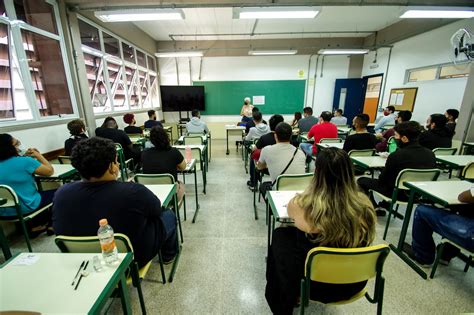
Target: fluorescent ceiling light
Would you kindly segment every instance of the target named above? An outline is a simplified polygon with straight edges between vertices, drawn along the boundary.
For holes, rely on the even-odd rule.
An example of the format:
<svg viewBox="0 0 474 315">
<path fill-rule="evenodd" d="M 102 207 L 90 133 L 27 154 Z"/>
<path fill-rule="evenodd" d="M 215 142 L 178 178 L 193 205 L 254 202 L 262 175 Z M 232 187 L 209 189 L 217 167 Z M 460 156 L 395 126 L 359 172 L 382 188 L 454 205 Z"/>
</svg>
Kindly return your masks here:
<svg viewBox="0 0 474 315">
<path fill-rule="evenodd" d="M 408 7 L 407 11 L 405 11 L 399 18 L 470 18 L 474 17 L 474 9 L 466 7 Z"/>
<path fill-rule="evenodd" d="M 105 22 L 112 22 L 135 21 L 160 20 L 179 20 L 186 19 L 183 10 L 179 9 L 120 9 L 122 10 L 100 11 L 95 11 L 94 13 L 96 17 Z"/>
<path fill-rule="evenodd" d="M 297 50 L 251 50 L 247 53 L 250 55 L 258 56 L 259 55 L 295 55 L 297 52 Z"/>
<path fill-rule="evenodd" d="M 367 49 L 320 49 L 318 52 L 318 54 L 327 55 L 343 55 L 362 54 L 366 54 L 370 51 Z"/>
<path fill-rule="evenodd" d="M 155 53 L 155 56 L 160 58 L 187 57 L 201 57 L 203 56 L 203 52 L 201 51 L 180 51 L 178 52 L 169 52 L 159 53 Z"/>
<path fill-rule="evenodd" d="M 315 18 L 320 11 L 320 7 L 302 6 L 297 6 L 293 7 L 257 7 L 235 8 L 233 14 L 234 18 L 245 19 L 285 19 L 308 18 Z"/>
</svg>

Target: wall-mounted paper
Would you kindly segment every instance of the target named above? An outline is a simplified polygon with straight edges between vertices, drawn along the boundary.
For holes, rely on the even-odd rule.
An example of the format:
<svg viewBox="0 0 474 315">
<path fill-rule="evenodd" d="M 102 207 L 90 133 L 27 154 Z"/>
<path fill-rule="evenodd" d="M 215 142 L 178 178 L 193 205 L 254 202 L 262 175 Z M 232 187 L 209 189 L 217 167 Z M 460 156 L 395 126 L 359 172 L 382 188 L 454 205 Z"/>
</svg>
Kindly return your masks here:
<svg viewBox="0 0 474 315">
<path fill-rule="evenodd" d="M 396 102 L 395 105 L 398 106 L 403 105 L 404 95 L 404 93 L 401 93 L 397 94 Z"/>
<path fill-rule="evenodd" d="M 390 97 L 389 105 L 395 105 L 396 103 L 397 97 L 397 93 L 392 93 Z"/>
<path fill-rule="evenodd" d="M 253 105 L 265 105 L 265 96 L 253 96 Z"/>
</svg>

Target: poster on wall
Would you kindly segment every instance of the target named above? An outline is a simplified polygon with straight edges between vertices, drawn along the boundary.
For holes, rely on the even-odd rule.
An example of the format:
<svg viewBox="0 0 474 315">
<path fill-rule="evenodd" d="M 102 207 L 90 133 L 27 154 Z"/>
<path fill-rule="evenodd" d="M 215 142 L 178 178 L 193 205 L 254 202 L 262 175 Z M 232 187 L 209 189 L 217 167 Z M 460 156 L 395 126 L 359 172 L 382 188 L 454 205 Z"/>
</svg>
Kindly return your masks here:
<svg viewBox="0 0 474 315">
<path fill-rule="evenodd" d="M 253 96 L 253 105 L 265 105 L 265 96 Z"/>
</svg>

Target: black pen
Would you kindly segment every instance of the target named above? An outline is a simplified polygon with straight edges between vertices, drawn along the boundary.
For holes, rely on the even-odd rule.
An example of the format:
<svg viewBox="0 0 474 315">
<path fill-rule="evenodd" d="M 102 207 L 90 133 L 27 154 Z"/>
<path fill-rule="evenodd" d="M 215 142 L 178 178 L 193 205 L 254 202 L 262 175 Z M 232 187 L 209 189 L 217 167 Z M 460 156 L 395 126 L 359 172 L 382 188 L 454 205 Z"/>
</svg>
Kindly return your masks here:
<svg viewBox="0 0 474 315">
<path fill-rule="evenodd" d="M 74 289 L 75 290 L 77 290 L 78 287 L 83 276 L 84 276 L 84 272 L 86 271 L 89 261 L 88 260 L 85 264 L 83 271 L 81 272 L 81 276 L 80 276 L 78 281 Z"/>
<path fill-rule="evenodd" d="M 73 286 L 74 285 L 76 280 L 78 276 L 81 271 L 81 270 L 86 262 L 85 260 L 83 261 L 82 262 L 74 278 L 73 277 L 73 281 L 71 285 Z"/>
</svg>

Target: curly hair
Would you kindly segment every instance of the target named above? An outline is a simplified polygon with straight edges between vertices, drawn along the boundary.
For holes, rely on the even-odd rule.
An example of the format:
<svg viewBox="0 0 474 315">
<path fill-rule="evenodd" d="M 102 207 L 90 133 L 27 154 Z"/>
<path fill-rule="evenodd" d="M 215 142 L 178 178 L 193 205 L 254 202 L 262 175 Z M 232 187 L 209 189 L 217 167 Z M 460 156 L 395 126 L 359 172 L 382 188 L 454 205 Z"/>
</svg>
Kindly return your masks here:
<svg viewBox="0 0 474 315">
<path fill-rule="evenodd" d="M 111 163 L 115 162 L 117 153 L 116 152 L 116 148 L 114 142 L 108 139 L 97 137 L 91 137 L 93 138 L 86 139 L 79 142 L 74 146 L 71 156 L 71 162 L 74 168 L 76 168 L 83 178 L 88 179 L 92 177 L 98 178 L 104 175 Z"/>
<path fill-rule="evenodd" d="M 0 161 L 3 161 L 15 156 L 18 156 L 18 152 L 13 144 L 13 137 L 9 134 L 4 133 L 6 134 L 0 134 Z"/>
<path fill-rule="evenodd" d="M 83 121 L 80 119 L 76 119 L 71 121 L 67 124 L 67 127 L 71 135 L 76 136 L 80 135 L 85 129 L 85 125 Z"/>
<path fill-rule="evenodd" d="M 161 127 L 159 126 L 154 126 L 150 131 L 150 140 L 155 147 L 156 148 L 160 150 L 169 150 L 171 148 L 167 132 Z"/>
</svg>

